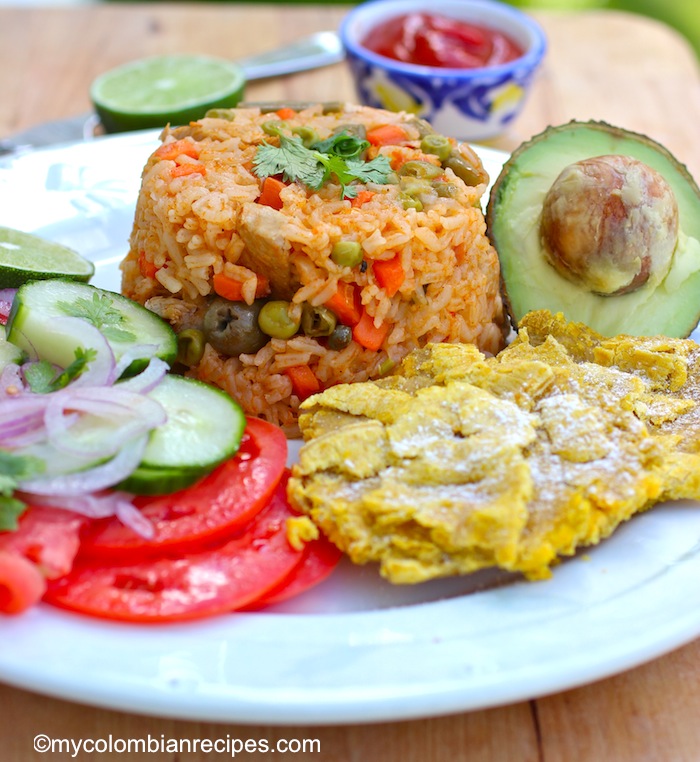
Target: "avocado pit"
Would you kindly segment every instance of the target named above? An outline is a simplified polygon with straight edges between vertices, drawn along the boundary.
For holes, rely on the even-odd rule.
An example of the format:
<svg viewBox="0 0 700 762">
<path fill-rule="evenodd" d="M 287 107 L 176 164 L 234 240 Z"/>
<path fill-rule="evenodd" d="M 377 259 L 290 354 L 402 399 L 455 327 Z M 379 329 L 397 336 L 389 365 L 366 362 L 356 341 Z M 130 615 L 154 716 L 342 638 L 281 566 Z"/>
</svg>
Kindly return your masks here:
<svg viewBox="0 0 700 762">
<path fill-rule="evenodd" d="M 602 295 L 620 295 L 636 290 L 650 281 L 659 283 L 668 271 L 678 239 L 679 225 L 678 207 L 672 187 L 658 172 L 637 159 L 622 155 L 603 155 L 584 159 L 566 166 L 553 183 L 544 200 L 540 224 L 540 233 L 543 250 L 547 259 L 560 275 L 591 292 Z"/>
</svg>

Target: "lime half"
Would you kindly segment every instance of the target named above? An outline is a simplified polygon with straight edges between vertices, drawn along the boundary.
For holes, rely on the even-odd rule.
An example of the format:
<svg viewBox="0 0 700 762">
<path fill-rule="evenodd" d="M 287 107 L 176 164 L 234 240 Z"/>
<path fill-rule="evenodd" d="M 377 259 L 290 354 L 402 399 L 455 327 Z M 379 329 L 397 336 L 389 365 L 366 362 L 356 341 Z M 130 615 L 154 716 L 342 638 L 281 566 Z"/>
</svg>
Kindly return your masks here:
<svg viewBox="0 0 700 762">
<path fill-rule="evenodd" d="M 104 73 L 93 82 L 90 93 L 93 104 L 106 131 L 111 132 L 161 127 L 167 124 L 184 124 L 202 117 L 209 108 L 233 108 L 241 99 L 245 84 L 244 70 L 232 61 L 203 56 L 185 55 L 170 55 L 148 58 L 132 62 Z"/>
<path fill-rule="evenodd" d="M 29 281 L 59 278 L 87 282 L 94 273 L 94 265 L 73 250 L 60 244 L 48 241 L 35 235 L 0 226 L 0 288 L 17 288 Z"/>
</svg>

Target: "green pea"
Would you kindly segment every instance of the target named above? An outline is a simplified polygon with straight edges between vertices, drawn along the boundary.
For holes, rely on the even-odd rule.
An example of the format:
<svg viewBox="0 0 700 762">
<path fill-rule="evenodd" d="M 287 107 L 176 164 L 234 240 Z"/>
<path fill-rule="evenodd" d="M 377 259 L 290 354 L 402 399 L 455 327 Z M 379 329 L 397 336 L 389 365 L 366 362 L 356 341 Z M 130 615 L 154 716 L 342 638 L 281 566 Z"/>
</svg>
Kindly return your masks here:
<svg viewBox="0 0 700 762">
<path fill-rule="evenodd" d="M 330 335 L 328 339 L 328 345 L 331 350 L 341 350 L 347 347 L 352 340 L 352 331 L 350 327 L 342 324 L 337 326 Z"/>
<path fill-rule="evenodd" d="M 205 346 L 205 338 L 203 332 L 197 329 L 185 329 L 178 334 L 177 341 L 177 360 L 182 364 L 189 367 L 197 365 L 200 361 L 203 355 Z"/>
<path fill-rule="evenodd" d="M 476 168 L 471 165 L 466 159 L 454 151 L 444 163 L 445 167 L 451 169 L 455 175 L 465 182 L 469 186 L 474 186 L 478 185 L 482 182 L 482 178 Z"/>
<path fill-rule="evenodd" d="M 300 137 L 303 145 L 308 148 L 317 142 L 319 139 L 318 133 L 313 127 L 305 126 L 297 126 L 292 128 L 292 133 Z"/>
<path fill-rule="evenodd" d="M 302 331 L 308 336 L 314 337 L 331 335 L 335 329 L 337 324 L 337 319 L 334 313 L 328 308 L 321 306 L 314 306 L 308 303 L 304 303 L 302 311 L 301 324 Z"/>
<path fill-rule="evenodd" d="M 265 122 L 260 126 L 264 133 L 271 136 L 279 136 L 283 130 L 288 128 L 287 122 L 280 120 L 271 121 Z"/>
<path fill-rule="evenodd" d="M 360 243 L 353 241 L 338 241 L 333 246 L 331 253 L 331 257 L 332 261 L 341 266 L 346 267 L 354 267 L 360 264 L 363 258 L 362 249 Z"/>
<path fill-rule="evenodd" d="M 421 179 L 433 179 L 443 174 L 442 168 L 426 161 L 415 160 L 406 162 L 399 168 L 398 173 L 400 177 L 413 177 Z"/>
<path fill-rule="evenodd" d="M 447 137 L 437 134 L 428 134 L 423 137 L 420 144 L 421 150 L 425 153 L 435 155 L 443 162 L 448 159 L 452 151 L 452 145 Z"/>
<path fill-rule="evenodd" d="M 262 307 L 258 317 L 258 325 L 261 331 L 272 338 L 283 339 L 289 339 L 297 333 L 300 327 L 301 319 L 300 310 L 293 310 L 290 302 L 279 300 L 267 301 Z"/>
</svg>

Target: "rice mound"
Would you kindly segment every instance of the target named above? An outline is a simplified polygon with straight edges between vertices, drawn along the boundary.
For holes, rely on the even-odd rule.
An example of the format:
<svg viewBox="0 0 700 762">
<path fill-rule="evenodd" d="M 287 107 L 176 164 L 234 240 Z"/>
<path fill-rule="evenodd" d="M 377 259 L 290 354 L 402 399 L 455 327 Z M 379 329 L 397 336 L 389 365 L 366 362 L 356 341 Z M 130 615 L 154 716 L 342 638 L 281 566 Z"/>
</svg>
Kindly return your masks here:
<svg viewBox="0 0 700 762">
<path fill-rule="evenodd" d="M 290 300 L 293 304 L 325 305 L 342 283 L 352 284 L 374 325 L 389 327 L 379 350 L 365 348 L 354 340 L 342 349 L 330 349 L 326 338 L 299 333 L 288 339 L 272 338 L 257 352 L 228 357 L 206 342 L 202 356 L 185 372 L 226 390 L 246 411 L 283 427 L 291 435 L 296 434 L 299 399 L 289 369 L 304 365 L 312 370 L 321 388 L 380 377 L 413 350 L 430 342 L 462 342 L 474 344 L 483 352 L 495 353 L 503 346 L 505 325 L 497 254 L 487 238 L 480 201 L 489 180 L 481 162 L 469 146 L 453 141 L 453 149 L 474 168 L 476 184 L 468 184 L 447 167 L 443 177 L 451 189 L 449 195 L 430 194 L 420 209 L 405 207 L 398 182 L 360 185 L 362 203 L 341 197 L 341 186 L 330 181 L 316 191 L 293 181 L 280 193 L 281 209 L 258 204 L 262 183 L 253 166 L 257 148 L 265 143 L 274 145 L 278 138 L 262 127 L 279 116 L 248 106 L 162 132 L 162 146 L 149 158 L 143 171 L 128 254 L 122 263 L 122 293 L 156 311 L 178 331 L 202 328 L 203 317 L 215 294 L 214 277 L 221 273 L 241 283 L 241 301 L 252 305 L 264 282 L 270 281 L 266 298 Z M 349 105 L 330 111 L 319 104 L 285 115 L 285 130 L 311 126 L 322 140 L 349 123 L 370 130 L 386 124 L 400 124 L 408 136 L 400 145 L 370 146 L 369 155 L 386 154 L 395 170 L 408 160 L 439 161 L 419 150 L 427 126 L 411 115 Z M 397 292 L 391 296 L 376 281 L 372 263 L 398 257 L 405 275 Z M 363 260 L 361 266 L 341 266 L 330 259 L 334 244 L 341 240 L 361 243 Z"/>
</svg>

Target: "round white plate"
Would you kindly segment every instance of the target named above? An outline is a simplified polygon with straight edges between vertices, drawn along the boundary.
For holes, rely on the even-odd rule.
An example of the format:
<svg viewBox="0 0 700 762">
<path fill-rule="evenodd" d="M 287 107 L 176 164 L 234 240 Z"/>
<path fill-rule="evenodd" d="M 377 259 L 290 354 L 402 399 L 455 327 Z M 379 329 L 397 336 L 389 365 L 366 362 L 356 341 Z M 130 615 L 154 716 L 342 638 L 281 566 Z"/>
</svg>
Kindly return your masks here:
<svg viewBox="0 0 700 762">
<path fill-rule="evenodd" d="M 549 582 L 519 583 L 477 591 L 493 581 L 487 574 L 411 587 L 393 587 L 381 580 L 374 569 L 342 565 L 326 582 L 294 600 L 265 612 L 232 614 L 192 624 L 137 626 L 99 621 L 40 605 L 23 616 L 0 619 L 0 681 L 50 695 L 127 711 L 187 719 L 272 724 L 319 724 L 416 718 L 509 703 L 580 685 L 628 669 L 700 636 L 700 503 L 668 503 L 632 520 L 604 544 L 560 565 Z M 0 161 L 0 224 L 34 232 L 73 247 L 96 262 L 95 285 L 119 290 L 118 262 L 125 256 L 142 165 L 158 143 L 156 132 L 142 132 L 27 153 Z M 483 149 L 479 151 L 490 174 L 496 176 L 505 156 Z"/>
</svg>

